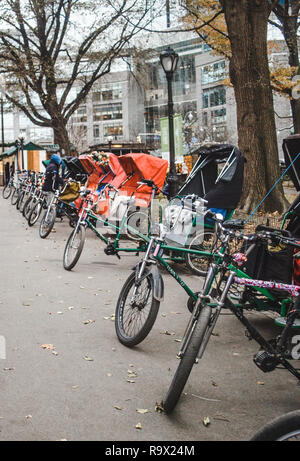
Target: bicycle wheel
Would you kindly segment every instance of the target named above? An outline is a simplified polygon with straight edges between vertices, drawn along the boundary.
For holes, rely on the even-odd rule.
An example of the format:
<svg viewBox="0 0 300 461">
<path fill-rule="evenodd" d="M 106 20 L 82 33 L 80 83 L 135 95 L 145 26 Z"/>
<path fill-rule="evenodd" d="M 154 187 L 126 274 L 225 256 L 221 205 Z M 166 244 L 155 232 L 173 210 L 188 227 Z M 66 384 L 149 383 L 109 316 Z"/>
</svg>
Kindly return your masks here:
<svg viewBox="0 0 300 461">
<path fill-rule="evenodd" d="M 288 413 L 277 418 L 272 421 L 265 426 L 254 435 L 249 441 L 300 441 L 300 410 L 296 410 Z"/>
<path fill-rule="evenodd" d="M 188 341 L 186 349 L 181 359 L 174 376 L 164 401 L 163 402 L 163 407 L 166 413 L 171 413 L 174 409 L 179 399 L 190 374 L 198 354 L 201 345 L 208 327 L 211 316 L 211 308 L 208 306 L 204 306 L 201 310 L 199 317 Z"/>
<path fill-rule="evenodd" d="M 30 213 L 28 217 L 28 223 L 30 227 L 34 225 L 38 220 L 40 216 L 42 209 L 42 205 L 40 201 L 38 201 L 33 208 Z"/>
<path fill-rule="evenodd" d="M 125 226 L 127 236 L 131 239 L 134 240 L 145 240 L 133 231 L 135 230 L 140 234 L 147 236 L 149 232 L 149 217 L 147 213 L 140 211 L 135 211 L 137 212 L 132 212 L 127 218 Z"/>
<path fill-rule="evenodd" d="M 16 205 L 16 204 L 18 200 L 18 191 L 15 187 L 14 189 L 11 196 L 11 203 L 12 205 Z"/>
<path fill-rule="evenodd" d="M 52 206 L 48 209 L 47 209 L 42 219 L 40 224 L 39 233 L 40 237 L 44 239 L 45 238 L 49 235 L 54 225 L 56 216 L 56 206 Z"/>
<path fill-rule="evenodd" d="M 211 257 L 207 256 L 203 255 L 203 256 L 191 253 L 185 253 L 185 262 L 188 268 L 195 274 L 201 276 L 205 276 L 207 272 Z M 200 251 L 211 252 L 213 248 L 215 240 L 215 233 L 212 231 L 204 231 L 197 234 L 192 240 L 188 246 L 188 249 L 193 250 Z"/>
<path fill-rule="evenodd" d="M 82 252 L 85 240 L 86 229 L 85 229 L 84 225 L 79 225 L 70 235 L 66 244 L 63 257 L 63 266 L 65 270 L 71 270 L 76 264 Z"/>
<path fill-rule="evenodd" d="M 117 303 L 115 314 L 115 326 L 117 337 L 122 344 L 128 347 L 132 347 L 138 344 L 144 340 L 151 330 L 156 319 L 160 304 L 160 302 L 153 297 L 153 279 L 150 274 L 142 280 L 137 288 L 135 282 L 135 271 L 127 279 L 120 293 Z M 134 298 L 133 296 L 136 287 L 136 291 Z"/>
<path fill-rule="evenodd" d="M 26 201 L 27 195 L 25 191 L 22 191 L 18 202 L 17 207 L 21 213 L 22 213 L 24 206 L 24 205 Z"/>
<path fill-rule="evenodd" d="M 2 193 L 2 195 L 4 199 L 8 199 L 10 196 L 12 192 L 12 188 L 10 184 L 9 183 L 3 188 Z"/>
<path fill-rule="evenodd" d="M 20 208 L 21 201 L 24 191 L 20 189 L 18 192 L 18 195 L 16 205 L 16 209 L 19 210 Z"/>
<path fill-rule="evenodd" d="M 26 220 L 28 217 L 31 211 L 31 202 L 33 199 L 33 198 L 30 194 L 29 196 L 25 202 L 24 205 L 22 212 L 22 213 Z"/>
</svg>

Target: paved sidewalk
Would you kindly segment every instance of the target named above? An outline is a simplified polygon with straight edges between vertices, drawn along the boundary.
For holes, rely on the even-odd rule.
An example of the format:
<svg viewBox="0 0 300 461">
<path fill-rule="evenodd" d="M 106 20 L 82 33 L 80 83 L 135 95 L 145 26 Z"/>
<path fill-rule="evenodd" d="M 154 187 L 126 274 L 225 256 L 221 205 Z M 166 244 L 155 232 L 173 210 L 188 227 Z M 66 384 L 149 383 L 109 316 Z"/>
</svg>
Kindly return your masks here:
<svg viewBox="0 0 300 461">
<path fill-rule="evenodd" d="M 229 314 L 222 315 L 203 359 L 193 370 L 179 405 L 171 417 L 155 412 L 155 404 L 164 397 L 178 363 L 176 356 L 181 336 L 188 318 L 186 292 L 169 276 L 164 273 L 165 297 L 153 329 L 147 339 L 135 349 L 127 349 L 118 342 L 115 332 L 113 318 L 116 301 L 124 281 L 139 257 L 122 255 L 122 260 L 103 254 L 103 244 L 89 232 L 81 258 L 72 272 L 63 270 L 62 257 L 65 243 L 71 229 L 66 222 L 55 224 L 56 231 L 43 241 L 38 234 L 38 224 L 29 229 L 20 213 L 0 196 L 0 244 L 1 266 L 0 317 L 0 335 L 6 339 L 6 359 L 0 359 L 0 384 L 2 396 L 0 410 L 0 440 L 25 440 L 180 441 L 225 440 L 246 440 L 263 424 L 278 415 L 299 408 L 300 390 L 292 376 L 282 369 L 265 375 L 253 364 L 252 357 L 259 347 L 244 336 L 244 328 Z M 249 313 L 251 317 L 262 330 L 273 329 L 273 321 L 263 314 Z M 199 278 L 182 273 L 195 290 L 199 285 Z M 211 423 L 206 427 L 203 423 L 204 417 L 209 417 Z"/>
</svg>

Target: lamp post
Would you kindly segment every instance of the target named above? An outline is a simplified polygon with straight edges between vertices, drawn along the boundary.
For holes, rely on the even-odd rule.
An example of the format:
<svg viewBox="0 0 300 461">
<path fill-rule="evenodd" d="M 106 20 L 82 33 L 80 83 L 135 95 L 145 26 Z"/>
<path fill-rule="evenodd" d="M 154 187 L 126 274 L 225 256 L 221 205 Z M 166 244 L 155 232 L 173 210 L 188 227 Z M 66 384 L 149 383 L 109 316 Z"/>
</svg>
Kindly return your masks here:
<svg viewBox="0 0 300 461">
<path fill-rule="evenodd" d="M 20 168 L 19 161 L 19 152 L 21 149 L 21 170 L 24 170 L 24 139 L 23 137 L 19 137 L 16 141 L 15 144 L 17 148 L 18 165 L 18 169 Z"/>
<path fill-rule="evenodd" d="M 107 139 L 109 146 L 109 151 L 111 152 L 112 143 L 113 139 L 113 136 L 109 135 L 108 137 L 107 135 Z"/>
<path fill-rule="evenodd" d="M 170 198 L 175 196 L 177 192 L 177 188 L 178 180 L 176 172 L 175 158 L 174 139 L 173 114 L 173 104 L 172 87 L 172 83 L 173 75 L 177 67 L 179 56 L 172 48 L 168 48 L 160 54 L 160 62 L 166 75 L 167 80 L 168 94 L 168 108 L 169 130 L 169 155 L 170 153 L 169 162 L 169 173 L 167 178 L 167 182 L 169 186 L 169 194 Z"/>
</svg>

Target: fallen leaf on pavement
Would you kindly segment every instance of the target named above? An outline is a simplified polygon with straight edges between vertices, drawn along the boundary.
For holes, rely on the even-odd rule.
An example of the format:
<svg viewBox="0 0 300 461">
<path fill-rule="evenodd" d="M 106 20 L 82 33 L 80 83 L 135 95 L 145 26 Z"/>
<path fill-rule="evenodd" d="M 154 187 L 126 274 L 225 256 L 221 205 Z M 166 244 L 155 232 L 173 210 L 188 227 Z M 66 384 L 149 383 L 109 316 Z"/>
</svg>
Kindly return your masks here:
<svg viewBox="0 0 300 461">
<path fill-rule="evenodd" d="M 92 361 L 94 360 L 90 357 L 86 355 L 87 356 L 82 357 L 87 361 Z"/>
<path fill-rule="evenodd" d="M 139 421 L 139 423 L 137 423 L 136 427 L 135 425 L 136 429 L 142 430 L 140 429 L 142 429 L 142 425 Z"/>
<path fill-rule="evenodd" d="M 55 346 L 51 344 L 43 344 L 41 347 L 41 348 L 49 350 L 54 350 L 55 348 Z"/>
<path fill-rule="evenodd" d="M 203 423 L 205 427 L 206 425 L 206 427 L 210 424 L 210 420 L 208 416 L 206 416 L 205 418 L 204 416 Z"/>
<path fill-rule="evenodd" d="M 136 409 L 137 412 L 141 414 L 149 413 L 151 411 L 147 409 Z"/>
<path fill-rule="evenodd" d="M 155 411 L 159 413 L 160 413 L 164 412 L 163 403 L 163 402 L 159 403 L 156 403 L 155 407 Z"/>
</svg>

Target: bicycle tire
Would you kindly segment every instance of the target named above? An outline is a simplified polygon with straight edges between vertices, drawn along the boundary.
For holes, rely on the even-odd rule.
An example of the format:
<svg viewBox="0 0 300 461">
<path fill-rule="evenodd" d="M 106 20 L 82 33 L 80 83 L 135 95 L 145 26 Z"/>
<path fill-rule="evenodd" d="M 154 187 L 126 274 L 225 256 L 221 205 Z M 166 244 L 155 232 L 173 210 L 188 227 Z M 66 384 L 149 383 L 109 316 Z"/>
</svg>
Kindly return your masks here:
<svg viewBox="0 0 300 461">
<path fill-rule="evenodd" d="M 55 222 L 56 216 L 56 207 L 52 206 L 49 211 L 47 209 L 41 221 L 39 229 L 39 234 L 42 239 L 46 238 L 50 233 L 51 232 Z M 46 223 L 46 216 L 48 220 Z"/>
<path fill-rule="evenodd" d="M 192 253 L 185 253 L 185 264 L 193 274 L 200 276 L 205 276 L 207 272 L 210 261 L 210 258 L 206 256 L 198 256 Z M 213 231 L 203 231 L 195 236 L 189 244 L 187 248 L 191 249 L 207 251 L 212 251 L 215 234 Z"/>
<path fill-rule="evenodd" d="M 13 206 L 16 205 L 18 198 L 18 192 L 16 188 L 15 187 L 13 193 L 12 191 L 11 199 L 11 203 Z"/>
<path fill-rule="evenodd" d="M 63 265 L 64 269 L 69 271 L 73 269 L 77 263 L 79 259 L 82 252 L 85 240 L 86 230 L 85 226 L 83 225 L 79 225 L 79 227 L 74 229 L 70 235 L 66 244 L 63 257 Z M 79 233 L 79 243 L 77 248 L 76 249 L 74 257 L 69 262 L 68 258 L 71 244 L 73 243 L 75 231 Z"/>
<path fill-rule="evenodd" d="M 249 441 L 286 441 L 294 437 L 298 437 L 300 441 L 300 410 L 296 410 L 285 414 L 281 416 L 276 418 L 264 426 L 256 433 L 252 437 Z"/>
<path fill-rule="evenodd" d="M 16 205 L 16 209 L 19 210 L 20 206 L 21 196 L 22 198 L 22 192 L 24 191 L 18 191 L 16 204 L 14 205 Z"/>
<path fill-rule="evenodd" d="M 42 205 L 40 201 L 38 201 L 32 209 L 28 217 L 28 225 L 31 227 L 37 222 L 40 216 L 42 209 Z"/>
<path fill-rule="evenodd" d="M 147 300 L 151 295 L 151 301 L 147 316 L 147 311 L 143 311 L 146 305 L 141 308 L 131 307 L 132 311 L 129 310 L 129 316 L 126 315 L 125 306 L 131 290 L 135 284 L 135 272 L 132 272 L 125 282 L 122 288 L 117 302 L 115 314 L 115 328 L 117 336 L 120 342 L 127 347 L 133 347 L 143 341 L 147 337 L 151 330 L 156 319 L 160 305 L 160 302 L 153 297 L 153 279 L 150 273 L 144 280 L 148 285 L 149 292 Z M 140 328 L 133 335 L 132 323 L 135 319 L 132 315 L 135 315 Z"/>
<path fill-rule="evenodd" d="M 8 184 L 3 188 L 2 192 L 2 196 L 4 199 L 8 199 L 10 196 L 12 192 L 12 188 L 10 184 Z"/>
<path fill-rule="evenodd" d="M 29 212 L 30 208 L 30 203 L 33 199 L 34 198 L 30 195 L 27 199 L 25 203 L 23 208 L 22 213 L 26 220 L 27 218 L 28 220 L 28 218 L 30 211 Z"/>
<path fill-rule="evenodd" d="M 144 239 L 134 232 L 131 228 L 135 230 L 146 237 L 148 235 L 149 231 L 149 215 L 143 211 L 134 211 L 129 214 L 126 220 L 125 228 L 127 236 L 131 239 L 137 241 L 142 241 L 146 240 Z"/>
<path fill-rule="evenodd" d="M 201 310 L 199 317 L 190 338 L 189 338 L 186 349 L 177 368 L 163 403 L 163 408 L 166 413 L 169 414 L 173 411 L 180 398 L 196 359 L 207 329 L 211 315 L 211 308 L 208 306 L 204 306 Z"/>
<path fill-rule="evenodd" d="M 24 190 L 22 193 L 21 191 L 21 193 L 18 205 L 18 209 L 22 214 L 24 206 L 26 199 L 25 201 L 26 193 Z"/>
</svg>

